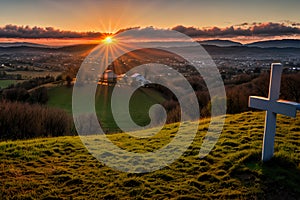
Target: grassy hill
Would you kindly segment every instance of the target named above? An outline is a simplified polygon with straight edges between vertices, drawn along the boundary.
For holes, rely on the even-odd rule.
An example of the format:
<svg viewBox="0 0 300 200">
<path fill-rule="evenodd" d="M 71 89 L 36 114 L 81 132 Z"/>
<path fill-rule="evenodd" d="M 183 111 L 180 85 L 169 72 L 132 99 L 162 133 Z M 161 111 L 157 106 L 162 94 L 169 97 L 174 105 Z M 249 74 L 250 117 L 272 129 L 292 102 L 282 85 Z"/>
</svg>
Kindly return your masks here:
<svg viewBox="0 0 300 200">
<path fill-rule="evenodd" d="M 201 120 L 198 133 L 192 145 L 178 160 L 169 166 L 154 172 L 143 174 L 135 174 L 120 172 L 112 169 L 99 162 L 89 154 L 78 137 L 66 137 L 48 138 L 20 141 L 9 141 L 0 143 L 0 199 L 133 199 L 270 199 L 299 199 L 300 195 L 300 117 L 299 112 L 296 119 L 280 116 L 278 118 L 277 134 L 275 140 L 275 155 L 272 160 L 264 164 L 260 161 L 263 132 L 264 118 L 264 112 L 248 112 L 245 113 L 227 116 L 225 126 L 216 146 L 210 154 L 203 159 L 198 158 L 199 148 L 208 126 L 208 120 Z M 171 137 L 176 133 L 178 124 L 168 125 L 157 135 L 147 139 L 136 140 L 125 134 L 114 134 L 109 136 L 111 140 L 120 146 L 130 151 L 142 151 L 156 149 L 169 142 Z"/>
</svg>

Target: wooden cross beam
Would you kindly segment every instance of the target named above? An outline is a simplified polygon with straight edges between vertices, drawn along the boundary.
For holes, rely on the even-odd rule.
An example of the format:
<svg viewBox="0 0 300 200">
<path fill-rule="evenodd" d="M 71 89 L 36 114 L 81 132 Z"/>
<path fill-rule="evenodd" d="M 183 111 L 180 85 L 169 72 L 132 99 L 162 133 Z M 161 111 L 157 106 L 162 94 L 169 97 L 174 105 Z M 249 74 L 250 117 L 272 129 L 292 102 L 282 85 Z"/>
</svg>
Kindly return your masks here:
<svg viewBox="0 0 300 200">
<path fill-rule="evenodd" d="M 250 96 L 249 101 L 249 107 L 258 109 L 262 110 L 266 110 L 266 114 L 264 134 L 263 142 L 262 157 L 262 161 L 267 161 L 271 159 L 273 155 L 274 151 L 274 143 L 276 128 L 276 115 L 281 114 L 286 115 L 292 117 L 296 117 L 297 110 L 300 110 L 300 105 L 299 103 L 282 100 L 278 100 L 280 93 L 280 88 L 282 69 L 282 64 L 278 63 L 273 63 L 271 67 L 270 80 L 269 90 L 269 94 L 268 98 L 254 96 Z"/>
</svg>

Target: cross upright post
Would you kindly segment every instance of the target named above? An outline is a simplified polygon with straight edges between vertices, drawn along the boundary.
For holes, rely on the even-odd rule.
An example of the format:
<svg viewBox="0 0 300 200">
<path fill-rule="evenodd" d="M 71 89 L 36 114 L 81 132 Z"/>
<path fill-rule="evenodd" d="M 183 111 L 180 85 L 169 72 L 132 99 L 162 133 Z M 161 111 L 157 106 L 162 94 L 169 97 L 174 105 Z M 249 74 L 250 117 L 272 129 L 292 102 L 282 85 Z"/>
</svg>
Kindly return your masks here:
<svg viewBox="0 0 300 200">
<path fill-rule="evenodd" d="M 271 159 L 273 155 L 274 151 L 274 143 L 276 128 L 276 115 L 281 114 L 286 115 L 292 117 L 296 117 L 296 113 L 300 108 L 300 104 L 298 103 L 287 101 L 282 100 L 278 100 L 280 93 L 280 88 L 282 69 L 282 63 L 273 63 L 271 67 L 270 80 L 269 89 L 269 93 L 268 98 L 254 96 L 250 96 L 249 101 L 249 107 L 264 110 L 266 110 L 265 126 L 264 133 L 263 141 L 262 158 L 263 161 L 267 161 Z"/>
</svg>

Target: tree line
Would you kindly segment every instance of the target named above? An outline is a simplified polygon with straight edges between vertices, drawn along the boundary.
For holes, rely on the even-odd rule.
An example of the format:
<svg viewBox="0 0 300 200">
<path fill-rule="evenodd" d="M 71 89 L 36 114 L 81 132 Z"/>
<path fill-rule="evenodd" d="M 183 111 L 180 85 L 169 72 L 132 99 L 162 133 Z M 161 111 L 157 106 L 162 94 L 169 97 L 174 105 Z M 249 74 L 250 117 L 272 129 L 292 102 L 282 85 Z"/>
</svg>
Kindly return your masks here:
<svg viewBox="0 0 300 200">
<path fill-rule="evenodd" d="M 224 80 L 225 84 L 226 95 L 227 109 L 226 113 L 232 114 L 239 113 L 251 110 L 248 106 L 248 99 L 250 95 L 268 97 L 269 83 L 269 73 L 264 72 L 256 76 L 244 74 L 237 75 L 235 79 L 229 80 Z M 200 116 L 203 118 L 210 116 L 210 111 L 211 105 L 214 100 L 211 100 L 210 97 L 209 92 L 201 76 L 193 76 L 187 78 L 194 90 L 199 103 Z M 280 98 L 287 100 L 298 102 L 300 101 L 300 72 L 295 73 L 288 73 L 282 75 L 281 86 L 281 91 Z M 169 90 L 161 86 L 155 86 L 154 88 L 162 93 L 167 100 L 162 104 L 166 110 L 168 115 L 167 118 L 167 123 L 171 123 L 180 121 L 180 106 L 174 94 Z"/>
<path fill-rule="evenodd" d="M 71 116 L 63 110 L 55 108 L 50 108 L 44 105 L 48 101 L 47 89 L 42 87 L 36 89 L 29 93 L 28 90 L 19 85 L 2 90 L 2 96 L 0 100 L 0 140 L 13 139 L 25 139 L 39 137 L 44 137 L 68 135 L 72 135 L 76 134 L 73 122 Z M 265 72 L 255 76 L 241 74 L 229 81 L 224 80 L 225 84 L 227 107 L 227 113 L 233 114 L 243 112 L 250 110 L 248 106 L 248 99 L 250 95 L 263 96 L 267 97 L 269 85 L 269 74 Z M 209 92 L 201 76 L 191 76 L 187 78 L 194 90 L 199 104 L 200 117 L 209 117 L 212 102 L 216 103 L 219 101 L 210 99 Z M 169 89 L 157 84 L 150 84 L 152 88 L 158 91 L 165 97 L 166 101 L 162 103 L 167 112 L 167 123 L 171 123 L 180 121 L 181 112 L 177 97 Z M 284 99 L 299 102 L 300 100 L 300 72 L 297 73 L 283 74 L 281 85 L 281 93 L 280 97 Z M 192 119 L 197 120 L 199 116 L 191 116 Z M 29 83 L 22 83 L 26 86 Z M 183 98 L 189 98 L 189 96 Z"/>
</svg>

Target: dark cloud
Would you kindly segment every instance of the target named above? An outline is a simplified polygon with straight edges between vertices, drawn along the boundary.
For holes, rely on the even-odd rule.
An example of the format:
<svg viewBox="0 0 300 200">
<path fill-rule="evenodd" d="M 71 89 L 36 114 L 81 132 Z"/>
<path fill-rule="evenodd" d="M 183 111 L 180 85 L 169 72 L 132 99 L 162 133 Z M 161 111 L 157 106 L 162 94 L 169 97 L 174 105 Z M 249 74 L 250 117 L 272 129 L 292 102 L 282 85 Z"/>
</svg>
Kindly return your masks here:
<svg viewBox="0 0 300 200">
<path fill-rule="evenodd" d="M 244 23 L 224 28 L 216 27 L 204 28 L 186 27 L 182 25 L 175 26 L 171 29 L 185 34 L 191 37 L 200 37 L 204 38 L 219 37 L 226 37 L 251 36 L 281 36 L 296 35 L 300 35 L 300 23 L 296 22 L 289 22 L 282 23 L 274 23 L 270 22 L 264 23 L 257 22 L 251 23 Z M 53 38 L 57 39 L 64 38 L 76 39 L 85 38 L 98 38 L 106 34 L 98 32 L 83 32 L 65 31 L 57 29 L 50 27 L 43 28 L 35 26 L 34 27 L 24 26 L 11 25 L 7 25 L 0 28 L 0 38 L 29 38 L 33 39 L 38 38 Z M 141 28 L 137 27 L 122 29 L 117 32 L 120 33 L 132 30 L 138 31 L 140 33 L 137 35 L 142 35 L 146 37 L 156 37 L 156 29 L 152 27 Z M 169 34 L 168 30 L 166 28 L 164 34 L 159 36 L 164 38 L 168 38 Z"/>
<path fill-rule="evenodd" d="M 249 26 L 250 24 L 246 22 L 244 23 L 243 23 L 235 25 L 236 26 Z"/>
<path fill-rule="evenodd" d="M 215 27 L 203 29 L 192 27 L 187 27 L 180 25 L 172 28 L 172 29 L 193 37 L 227 37 L 248 36 L 279 36 L 296 35 L 300 34 L 300 28 L 296 27 L 297 23 L 294 23 L 290 25 L 283 23 L 274 23 L 270 22 L 266 23 L 256 23 L 245 23 L 241 24 L 224 28 Z"/>
<path fill-rule="evenodd" d="M 289 35 L 300 34 L 300 28 L 294 27 L 289 26 L 282 23 L 282 24 L 277 23 L 273 23 L 269 22 L 271 23 L 263 23 L 259 25 L 254 26 L 251 28 L 252 30 L 253 35 L 259 35 L 274 36 Z"/>
<path fill-rule="evenodd" d="M 123 31 L 119 34 L 116 36 L 123 40 L 130 40 L 139 41 L 159 41 L 164 40 L 164 41 L 168 40 L 170 41 L 174 40 L 183 39 L 184 38 L 180 38 L 179 35 L 183 35 L 175 31 L 173 31 L 169 29 L 161 29 L 150 26 L 151 27 L 137 28 L 133 28 L 126 31 Z"/>
<path fill-rule="evenodd" d="M 288 20 L 284 20 L 284 23 L 289 25 L 292 26 L 300 26 L 300 23 L 298 22 L 296 22 Z"/>
<path fill-rule="evenodd" d="M 123 29 L 118 30 L 115 34 L 117 34 L 130 30 L 136 29 L 140 29 L 140 27 L 138 26 L 136 27 L 131 27 Z"/>
<path fill-rule="evenodd" d="M 98 32 L 82 32 L 64 31 L 50 27 L 43 28 L 35 26 L 34 27 L 24 26 L 11 25 L 7 25 L 3 27 L 0 27 L 0 38 L 33 38 L 31 39 L 40 38 L 57 38 L 55 39 L 64 38 L 96 38 L 101 36 L 102 34 Z"/>
</svg>

